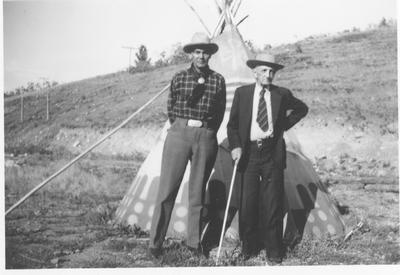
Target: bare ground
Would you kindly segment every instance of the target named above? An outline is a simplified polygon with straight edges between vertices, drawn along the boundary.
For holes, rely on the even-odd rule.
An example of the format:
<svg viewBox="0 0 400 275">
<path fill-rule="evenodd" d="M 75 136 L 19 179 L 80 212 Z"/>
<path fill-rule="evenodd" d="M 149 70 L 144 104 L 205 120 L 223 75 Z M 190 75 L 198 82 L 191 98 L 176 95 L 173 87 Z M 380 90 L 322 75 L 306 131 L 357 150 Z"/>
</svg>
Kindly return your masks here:
<svg viewBox="0 0 400 275">
<path fill-rule="evenodd" d="M 47 190 L 41 191 L 23 206 L 11 214 L 6 221 L 6 265 L 7 269 L 44 268 L 91 268 L 181 266 L 214 266 L 216 250 L 213 250 L 209 259 L 194 255 L 183 247 L 180 240 L 171 240 L 165 244 L 166 250 L 161 260 L 155 260 L 147 255 L 147 234 L 136 229 L 113 224 L 112 220 L 114 211 L 132 179 L 143 158 L 135 159 L 108 159 L 104 156 L 93 156 L 74 169 L 75 182 L 66 183 L 62 178 Z M 343 217 L 350 232 L 361 220 L 364 225 L 346 241 L 327 238 L 320 240 L 306 238 L 296 247 L 288 250 L 287 256 L 282 265 L 371 264 L 396 264 L 400 262 L 398 225 L 399 221 L 399 209 L 398 182 L 395 171 L 384 177 L 363 177 L 358 174 L 348 175 L 349 171 L 339 168 L 334 170 L 343 172 L 333 175 L 326 167 L 325 159 L 319 159 L 315 164 L 321 178 L 327 185 L 344 213 Z M 31 174 L 32 163 L 40 167 L 49 162 L 40 160 L 38 155 L 31 155 L 13 160 L 15 166 L 9 166 L 7 175 L 19 175 L 18 179 L 6 178 L 6 207 L 30 187 L 29 178 L 25 182 L 19 173 L 27 172 Z M 244 262 L 241 256 L 238 242 L 226 241 L 221 260 L 221 265 L 238 266 L 250 266 L 265 265 L 266 259 L 264 254 Z M 346 161 L 352 161 L 350 157 L 342 156 L 338 163 L 350 169 Z M 82 190 L 83 181 L 92 186 Z M 16 182 L 25 188 L 16 189 Z M 356 165 L 364 165 L 359 161 L 354 161 Z M 91 171 L 90 176 L 84 171 Z M 378 162 L 375 166 L 383 165 Z"/>
</svg>

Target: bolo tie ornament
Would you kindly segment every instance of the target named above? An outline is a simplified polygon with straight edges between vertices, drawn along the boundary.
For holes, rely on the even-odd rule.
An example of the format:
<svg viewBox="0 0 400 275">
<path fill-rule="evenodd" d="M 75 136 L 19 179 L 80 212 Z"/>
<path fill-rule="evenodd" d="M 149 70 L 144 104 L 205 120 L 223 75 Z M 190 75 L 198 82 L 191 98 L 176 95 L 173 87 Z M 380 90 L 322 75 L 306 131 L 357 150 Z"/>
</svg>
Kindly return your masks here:
<svg viewBox="0 0 400 275">
<path fill-rule="evenodd" d="M 205 79 L 202 75 L 201 77 L 199 77 L 197 81 L 198 85 L 195 86 L 192 92 L 192 94 L 188 99 L 188 106 L 193 108 L 196 105 L 203 95 L 205 90 Z"/>
</svg>

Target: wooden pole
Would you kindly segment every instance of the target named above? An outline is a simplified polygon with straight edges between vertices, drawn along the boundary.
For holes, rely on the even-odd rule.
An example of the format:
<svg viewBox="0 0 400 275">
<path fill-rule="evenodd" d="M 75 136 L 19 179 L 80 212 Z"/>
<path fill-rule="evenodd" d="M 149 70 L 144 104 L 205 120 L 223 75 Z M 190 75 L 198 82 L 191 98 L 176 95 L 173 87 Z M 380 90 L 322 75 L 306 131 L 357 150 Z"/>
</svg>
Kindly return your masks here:
<svg viewBox="0 0 400 275">
<path fill-rule="evenodd" d="M 242 2 L 242 0 L 239 0 L 238 4 L 236 6 L 233 10 L 233 16 L 235 17 L 240 6 Z"/>
<path fill-rule="evenodd" d="M 189 7 L 195 14 L 199 20 L 200 22 L 203 26 L 207 33 L 210 38 L 211 36 L 211 34 L 209 30 L 204 22 L 194 8 L 187 0 L 185 0 L 185 2 Z"/>
<path fill-rule="evenodd" d="M 47 89 L 46 98 L 46 121 L 49 121 L 49 88 Z"/>
<path fill-rule="evenodd" d="M 248 18 L 249 15 L 247 15 L 239 21 L 236 25 L 237 26 L 239 26 L 244 20 Z"/>
<path fill-rule="evenodd" d="M 217 0 L 214 0 L 214 2 L 216 6 L 219 13 L 223 12 L 222 11 L 222 7 L 220 5 Z"/>
<path fill-rule="evenodd" d="M 24 112 L 24 89 L 21 89 L 21 91 L 20 96 L 21 94 L 20 100 L 21 98 L 20 103 L 21 110 L 20 119 L 21 123 L 23 122 Z"/>
<path fill-rule="evenodd" d="M 129 68 L 131 67 L 131 56 L 132 50 L 136 49 L 138 47 L 126 46 L 122 46 L 122 48 L 127 49 L 129 49 L 129 58 L 128 70 L 129 72 Z"/>
<path fill-rule="evenodd" d="M 215 37 L 220 29 L 221 29 L 221 27 L 224 21 L 225 15 L 224 17 L 225 12 L 223 9 L 220 15 L 216 26 L 213 32 L 212 37 Z M 236 0 L 233 0 L 233 1 L 230 6 L 229 8 L 233 8 L 234 5 L 235 7 Z"/>
<path fill-rule="evenodd" d="M 28 198 L 49 182 L 68 168 L 73 164 L 95 148 L 116 132 L 130 121 L 134 117 L 149 105 L 163 93 L 169 88 L 170 84 L 168 84 L 158 93 L 145 104 L 136 111 L 115 128 L 105 135 L 99 140 L 88 148 L 83 152 L 68 163 L 55 173 L 42 182 L 34 188 L 16 203 L 12 206 L 6 211 L 5 216 L 6 216 L 25 201 Z"/>
</svg>

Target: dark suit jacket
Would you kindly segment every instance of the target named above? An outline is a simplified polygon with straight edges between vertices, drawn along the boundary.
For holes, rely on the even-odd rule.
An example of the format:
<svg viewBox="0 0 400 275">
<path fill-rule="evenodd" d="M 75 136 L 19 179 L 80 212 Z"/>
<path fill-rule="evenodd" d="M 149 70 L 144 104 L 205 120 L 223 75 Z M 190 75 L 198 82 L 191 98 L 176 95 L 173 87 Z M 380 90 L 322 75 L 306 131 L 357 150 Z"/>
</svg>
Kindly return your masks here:
<svg viewBox="0 0 400 275">
<path fill-rule="evenodd" d="M 283 169 L 286 168 L 286 146 L 283 137 L 283 133 L 294 125 L 308 113 L 308 107 L 302 101 L 294 97 L 289 89 L 272 85 L 270 89 L 271 95 L 271 100 L 272 116 L 274 128 L 274 139 L 275 143 L 274 156 L 274 161 L 275 167 Z M 231 150 L 238 147 L 242 147 L 242 156 L 239 163 L 238 170 L 243 172 L 246 167 L 248 160 L 248 155 L 250 140 L 250 133 L 252 114 L 253 100 L 255 83 L 250 85 L 242 86 L 236 89 L 230 113 L 230 117 L 227 126 L 227 132 L 229 144 Z M 291 114 L 287 115 L 288 110 L 291 110 Z"/>
</svg>

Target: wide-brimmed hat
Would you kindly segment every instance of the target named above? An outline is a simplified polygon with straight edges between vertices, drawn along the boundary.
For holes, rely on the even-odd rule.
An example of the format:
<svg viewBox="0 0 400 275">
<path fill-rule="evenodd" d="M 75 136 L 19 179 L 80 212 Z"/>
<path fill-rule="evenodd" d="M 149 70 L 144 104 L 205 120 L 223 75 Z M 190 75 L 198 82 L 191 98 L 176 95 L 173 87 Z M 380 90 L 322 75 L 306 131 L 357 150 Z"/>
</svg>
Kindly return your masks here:
<svg viewBox="0 0 400 275">
<path fill-rule="evenodd" d="M 214 43 L 212 43 L 210 38 L 209 38 L 207 34 L 200 32 L 198 32 L 193 35 L 191 42 L 187 44 L 183 47 L 183 51 L 186 53 L 190 53 L 192 52 L 196 49 L 202 49 L 206 51 L 211 54 L 213 54 L 218 51 L 218 45 Z"/>
<path fill-rule="evenodd" d="M 275 56 L 271 54 L 267 53 L 258 53 L 253 59 L 249 59 L 246 63 L 248 67 L 249 67 L 252 69 L 260 65 L 265 65 L 271 67 L 276 71 L 282 69 L 284 66 L 280 64 L 278 64 L 275 60 Z"/>
</svg>

